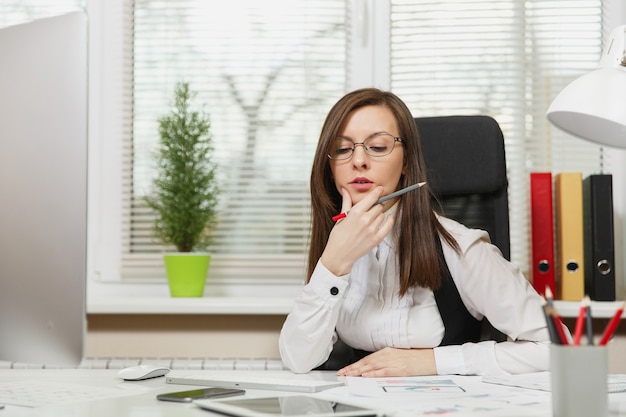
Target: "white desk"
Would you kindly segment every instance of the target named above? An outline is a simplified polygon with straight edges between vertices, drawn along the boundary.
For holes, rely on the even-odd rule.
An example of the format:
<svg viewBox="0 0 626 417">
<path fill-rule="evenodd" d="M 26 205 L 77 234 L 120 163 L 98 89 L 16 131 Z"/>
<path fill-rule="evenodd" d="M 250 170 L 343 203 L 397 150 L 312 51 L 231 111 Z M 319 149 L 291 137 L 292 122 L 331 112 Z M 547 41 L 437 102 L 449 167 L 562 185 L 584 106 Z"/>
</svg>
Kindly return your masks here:
<svg viewBox="0 0 626 417">
<path fill-rule="evenodd" d="M 8 405 L 0 411 L 0 417 L 30 416 L 45 417 L 119 417 L 130 416 L 137 417 L 168 416 L 185 417 L 190 416 L 207 417 L 213 414 L 190 404 L 157 401 L 155 397 L 158 393 L 192 389 L 192 386 L 166 384 L 164 377 L 138 382 L 124 382 L 117 378 L 117 370 L 90 370 L 72 369 L 70 370 L 0 370 L 0 384 L 19 384 L 25 381 L 35 381 L 52 384 L 79 384 L 83 386 L 96 387 L 106 390 L 118 390 L 129 395 L 70 404 L 31 408 Z M 414 397 L 357 397 L 351 394 L 348 387 L 340 387 L 318 393 L 314 395 L 378 409 L 382 408 L 394 413 L 394 417 L 402 417 L 443 414 L 457 417 L 468 416 L 490 416 L 547 417 L 551 416 L 550 393 L 481 383 L 479 377 L 437 377 L 451 379 L 461 386 L 469 390 L 481 391 L 489 395 L 475 396 L 452 397 L 446 394 L 418 394 Z M 626 393 L 609 394 L 611 415 L 626 415 Z M 246 396 L 269 396 L 277 392 L 256 390 L 247 390 Z M 296 395 L 297 393 L 284 393 L 277 393 L 283 395 Z"/>
<path fill-rule="evenodd" d="M 116 417 L 133 416 L 137 417 L 150 416 L 174 416 L 178 417 L 195 416 L 207 416 L 212 415 L 191 404 L 158 401 L 155 397 L 158 393 L 188 390 L 194 386 L 166 384 L 163 377 L 144 381 L 128 382 L 120 380 L 117 376 L 118 370 L 95 370 L 69 369 L 67 370 L 0 370 L 0 384 L 4 384 L 9 381 L 16 383 L 27 381 L 47 382 L 61 386 L 65 384 L 78 384 L 96 387 L 108 390 L 112 388 L 125 393 L 132 392 L 133 394 L 99 400 L 33 408 L 8 405 L 0 412 L 0 417 L 26 416 L 49 417 Z"/>
</svg>

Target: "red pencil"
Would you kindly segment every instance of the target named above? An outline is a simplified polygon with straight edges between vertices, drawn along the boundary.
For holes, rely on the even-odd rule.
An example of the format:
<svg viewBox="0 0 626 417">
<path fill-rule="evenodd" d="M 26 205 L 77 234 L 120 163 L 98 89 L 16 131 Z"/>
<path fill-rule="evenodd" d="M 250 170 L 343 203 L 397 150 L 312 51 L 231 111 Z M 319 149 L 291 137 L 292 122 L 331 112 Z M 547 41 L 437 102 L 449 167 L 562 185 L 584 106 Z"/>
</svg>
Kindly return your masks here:
<svg viewBox="0 0 626 417">
<path fill-rule="evenodd" d="M 604 332 L 600 341 L 599 345 L 602 346 L 606 345 L 609 340 L 613 335 L 619 324 L 626 302 L 622 302 L 621 306 L 618 309 L 615 314 L 612 318 Z"/>
<path fill-rule="evenodd" d="M 559 337 L 562 343 L 562 345 L 569 345 L 569 343 L 567 337 L 563 328 L 563 325 L 559 315 L 555 312 L 552 317 L 555 323 L 555 326 Z"/>
<path fill-rule="evenodd" d="M 581 302 L 580 308 L 575 327 L 574 340 L 573 344 L 576 346 L 580 345 L 580 340 L 582 336 L 584 326 L 586 310 L 590 302 L 589 296 L 585 296 Z"/>
</svg>

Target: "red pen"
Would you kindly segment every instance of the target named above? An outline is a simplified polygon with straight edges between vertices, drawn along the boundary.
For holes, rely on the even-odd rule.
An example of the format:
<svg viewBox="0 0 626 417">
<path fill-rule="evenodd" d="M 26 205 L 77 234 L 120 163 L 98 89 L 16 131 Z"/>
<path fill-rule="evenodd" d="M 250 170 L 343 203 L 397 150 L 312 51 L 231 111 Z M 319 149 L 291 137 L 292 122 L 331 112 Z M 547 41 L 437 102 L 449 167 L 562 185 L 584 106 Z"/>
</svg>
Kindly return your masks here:
<svg viewBox="0 0 626 417">
<path fill-rule="evenodd" d="M 599 345 L 602 346 L 606 345 L 614 333 L 618 326 L 626 303 L 623 301 L 621 305 L 612 318 L 603 334 L 601 339 Z"/>
<path fill-rule="evenodd" d="M 332 220 L 335 222 L 346 217 L 347 215 L 347 213 L 346 212 L 342 212 L 332 217 Z"/>
</svg>

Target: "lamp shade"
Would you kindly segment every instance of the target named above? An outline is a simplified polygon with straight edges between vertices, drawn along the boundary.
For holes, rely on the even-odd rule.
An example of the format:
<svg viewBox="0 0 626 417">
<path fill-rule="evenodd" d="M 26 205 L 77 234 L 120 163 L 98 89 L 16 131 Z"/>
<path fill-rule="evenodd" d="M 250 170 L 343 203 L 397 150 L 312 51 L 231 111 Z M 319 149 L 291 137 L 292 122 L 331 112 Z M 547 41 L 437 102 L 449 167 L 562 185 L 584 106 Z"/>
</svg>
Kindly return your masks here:
<svg viewBox="0 0 626 417">
<path fill-rule="evenodd" d="M 561 129 L 575 136 L 600 144 L 621 148 L 626 148 L 626 25 L 616 28 L 613 32 L 601 59 L 601 67 L 578 78 L 564 88 L 553 101 L 547 112 L 547 117 L 550 122 Z"/>
</svg>

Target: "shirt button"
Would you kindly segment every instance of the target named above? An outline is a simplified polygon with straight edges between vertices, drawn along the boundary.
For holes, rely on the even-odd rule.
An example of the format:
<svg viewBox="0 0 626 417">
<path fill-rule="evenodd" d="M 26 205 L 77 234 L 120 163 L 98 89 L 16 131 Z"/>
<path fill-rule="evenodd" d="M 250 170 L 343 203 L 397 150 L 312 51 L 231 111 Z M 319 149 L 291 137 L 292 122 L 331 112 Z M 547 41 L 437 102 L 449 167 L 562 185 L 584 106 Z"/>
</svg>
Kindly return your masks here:
<svg viewBox="0 0 626 417">
<path fill-rule="evenodd" d="M 332 287 L 330 290 L 330 294 L 334 296 L 338 294 L 339 293 L 339 289 L 336 287 Z"/>
</svg>

